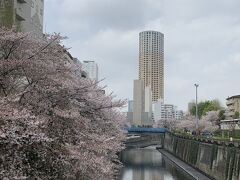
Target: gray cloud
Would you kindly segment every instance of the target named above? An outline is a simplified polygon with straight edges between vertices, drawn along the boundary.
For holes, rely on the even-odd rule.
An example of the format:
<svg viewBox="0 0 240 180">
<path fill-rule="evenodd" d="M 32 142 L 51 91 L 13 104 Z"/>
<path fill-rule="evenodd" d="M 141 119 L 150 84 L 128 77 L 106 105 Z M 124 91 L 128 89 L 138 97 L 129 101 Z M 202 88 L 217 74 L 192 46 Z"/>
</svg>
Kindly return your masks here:
<svg viewBox="0 0 240 180">
<path fill-rule="evenodd" d="M 62 7 L 64 13 L 67 19 L 71 19 L 75 21 L 78 20 L 83 25 L 83 29 L 87 28 L 89 30 L 109 29 L 126 30 L 137 28 L 140 26 L 144 26 L 145 22 L 150 20 L 156 17 L 156 15 L 160 14 L 159 9 L 155 6 L 152 5 L 153 3 L 157 5 L 160 2 L 157 0 L 151 0 L 149 1 L 143 0 L 87 0 L 62 0 L 60 7 Z"/>
<path fill-rule="evenodd" d="M 66 45 L 72 48 L 71 53 L 80 59 L 92 59 L 99 63 L 100 69 L 100 75 L 102 78 L 106 77 L 105 83 L 109 85 L 108 89 L 113 91 L 121 98 L 132 98 L 132 80 L 138 77 L 138 33 L 143 30 L 151 29 L 163 32 L 165 35 L 165 92 L 166 102 L 176 104 L 181 108 L 186 109 L 188 102 L 194 98 L 194 88 L 193 84 L 196 82 L 200 83 L 199 94 L 200 99 L 219 98 L 224 105 L 226 96 L 240 94 L 239 74 L 240 64 L 240 40 L 239 36 L 240 32 L 240 1 L 236 0 L 128 0 L 46 0 L 45 21 L 47 25 L 47 32 L 59 31 L 70 38 L 66 41 Z"/>
</svg>

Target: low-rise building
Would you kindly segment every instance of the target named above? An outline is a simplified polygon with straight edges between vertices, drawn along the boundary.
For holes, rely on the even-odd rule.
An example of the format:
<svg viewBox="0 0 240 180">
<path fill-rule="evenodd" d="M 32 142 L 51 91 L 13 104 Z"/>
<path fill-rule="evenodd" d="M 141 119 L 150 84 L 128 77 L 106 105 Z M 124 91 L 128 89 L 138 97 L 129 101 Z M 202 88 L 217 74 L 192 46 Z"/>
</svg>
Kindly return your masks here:
<svg viewBox="0 0 240 180">
<path fill-rule="evenodd" d="M 175 109 L 175 119 L 178 120 L 182 120 L 184 115 L 184 114 L 182 110 L 179 110 Z"/>
<path fill-rule="evenodd" d="M 162 100 L 159 100 L 153 104 L 154 109 L 153 111 L 155 124 L 157 121 L 164 120 L 179 120 L 183 119 L 183 111 L 179 110 L 177 110 L 177 106 L 175 106 L 172 104 L 164 104 Z"/>
<path fill-rule="evenodd" d="M 220 122 L 220 126 L 221 130 L 231 130 L 229 131 L 233 130 L 240 129 L 240 119 L 233 119 L 229 120 L 221 120 Z"/>
<path fill-rule="evenodd" d="M 236 112 L 240 113 L 240 95 L 236 95 L 234 96 L 229 97 L 225 100 L 227 100 L 226 104 L 227 106 L 226 112 L 225 116 L 226 114 L 226 119 L 234 119 L 239 117 L 235 117 L 236 113 Z"/>
</svg>

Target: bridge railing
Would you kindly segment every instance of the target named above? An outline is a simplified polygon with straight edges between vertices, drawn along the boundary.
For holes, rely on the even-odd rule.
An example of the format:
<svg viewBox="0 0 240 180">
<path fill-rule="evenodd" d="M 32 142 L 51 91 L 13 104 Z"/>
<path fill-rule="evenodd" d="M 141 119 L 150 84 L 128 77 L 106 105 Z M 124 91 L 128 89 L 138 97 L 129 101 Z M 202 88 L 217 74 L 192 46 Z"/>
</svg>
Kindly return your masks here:
<svg viewBox="0 0 240 180">
<path fill-rule="evenodd" d="M 165 133 L 169 131 L 165 128 L 150 128 L 136 127 L 130 127 L 132 128 L 127 128 L 128 133 Z"/>
</svg>

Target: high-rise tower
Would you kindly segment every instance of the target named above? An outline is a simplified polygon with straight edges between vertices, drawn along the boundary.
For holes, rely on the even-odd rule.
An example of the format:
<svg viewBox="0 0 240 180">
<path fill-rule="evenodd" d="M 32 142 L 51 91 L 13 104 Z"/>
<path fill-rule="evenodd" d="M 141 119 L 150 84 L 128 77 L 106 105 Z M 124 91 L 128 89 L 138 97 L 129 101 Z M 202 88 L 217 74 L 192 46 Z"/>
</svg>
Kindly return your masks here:
<svg viewBox="0 0 240 180">
<path fill-rule="evenodd" d="M 158 99 L 164 99 L 164 36 L 165 35 L 160 32 L 154 31 L 144 31 L 139 34 L 139 79 L 143 80 L 144 82 L 145 87 L 150 86 L 152 90 L 152 99 L 155 103 Z"/>
</svg>

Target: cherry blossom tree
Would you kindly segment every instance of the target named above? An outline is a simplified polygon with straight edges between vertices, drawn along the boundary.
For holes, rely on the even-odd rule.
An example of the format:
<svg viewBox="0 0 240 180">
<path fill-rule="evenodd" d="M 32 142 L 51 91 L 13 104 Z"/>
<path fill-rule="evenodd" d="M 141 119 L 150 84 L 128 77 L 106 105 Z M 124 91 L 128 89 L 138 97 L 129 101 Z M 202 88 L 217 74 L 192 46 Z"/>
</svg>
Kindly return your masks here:
<svg viewBox="0 0 240 180">
<path fill-rule="evenodd" d="M 158 128 L 159 127 L 166 128 L 170 130 L 172 130 L 176 128 L 177 126 L 177 120 L 175 119 L 161 119 L 163 120 L 158 120 L 156 124 L 154 126 Z"/>
<path fill-rule="evenodd" d="M 198 121 L 198 125 L 199 131 L 202 131 L 206 130 L 212 132 L 216 131 L 219 127 L 218 126 L 218 111 L 210 111 Z M 196 130 L 196 118 L 193 116 L 189 115 L 187 116 L 177 124 L 177 129 L 184 130 L 184 129 L 192 131 Z"/>
<path fill-rule="evenodd" d="M 202 119 L 198 122 L 200 122 L 199 126 L 201 131 L 206 130 L 212 132 L 217 131 L 215 130 L 219 129 L 218 122 L 218 113 L 220 112 L 216 111 L 208 111 L 206 115 L 202 117 Z"/>
<path fill-rule="evenodd" d="M 179 123 L 177 125 L 177 129 L 184 130 L 192 131 L 196 129 L 196 120 L 194 116 L 188 115 L 186 116 L 185 116 L 183 120 L 179 121 Z"/>
<path fill-rule="evenodd" d="M 114 169 L 120 163 L 117 159 L 116 153 L 122 149 L 122 142 L 125 138 L 121 131 L 121 124 L 124 120 L 124 116 L 118 111 L 126 102 L 121 100 L 116 100 L 112 94 L 106 96 L 103 92 L 104 87 L 100 87 L 98 83 L 85 78 L 81 78 L 81 65 L 70 60 L 66 56 L 67 49 L 61 45 L 63 38 L 58 34 L 46 35 L 42 38 L 36 37 L 32 34 L 15 32 L 15 30 L 0 29 L 0 94 L 1 98 L 0 109 L 0 144 L 5 147 L 0 151 L 1 157 L 0 161 L 5 163 L 0 168 L 0 178 L 19 179 L 111 179 L 113 175 Z"/>
</svg>

